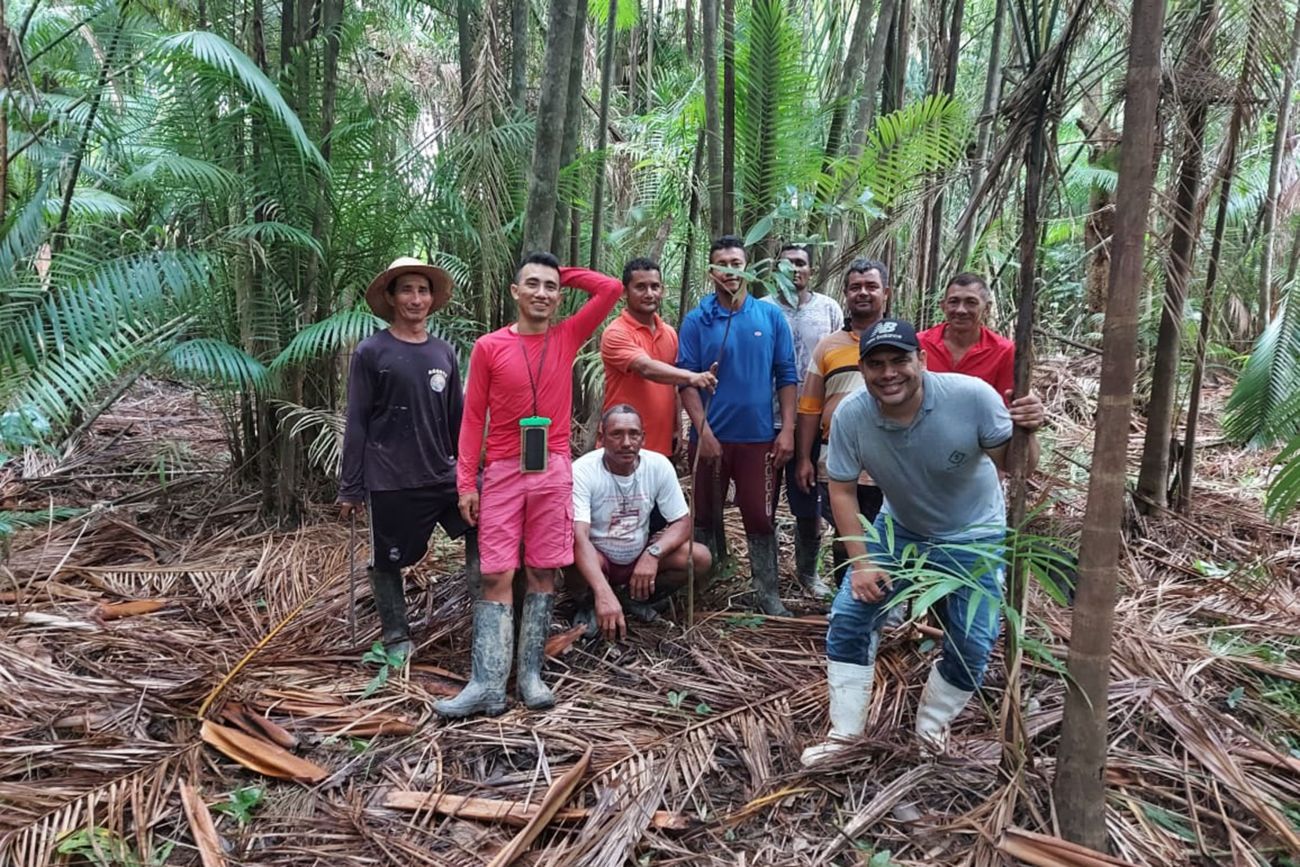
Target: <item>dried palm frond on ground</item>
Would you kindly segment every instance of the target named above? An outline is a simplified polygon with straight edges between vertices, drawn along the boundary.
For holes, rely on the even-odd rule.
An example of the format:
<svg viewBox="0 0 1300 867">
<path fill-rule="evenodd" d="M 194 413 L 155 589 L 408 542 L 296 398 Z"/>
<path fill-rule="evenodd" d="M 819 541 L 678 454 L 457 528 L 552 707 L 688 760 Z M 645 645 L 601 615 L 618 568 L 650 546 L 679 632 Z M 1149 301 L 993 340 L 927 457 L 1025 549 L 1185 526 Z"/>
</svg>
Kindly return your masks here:
<svg viewBox="0 0 1300 867">
<path fill-rule="evenodd" d="M 391 671 L 361 661 L 378 627 L 364 579 L 359 590 L 361 643 L 347 643 L 347 530 L 326 517 L 293 533 L 258 530 L 240 492 L 218 475 L 184 490 L 138 500 L 139 478 L 71 480 L 123 464 L 126 435 L 112 421 L 88 433 L 72 473 L 51 462 L 34 482 L 13 474 L 3 485 L 12 507 L 123 501 L 15 537 L 0 582 L 0 864 L 50 864 L 65 855 L 149 864 L 484 864 L 510 856 L 509 843 L 531 823 L 537 833 L 522 864 L 861 864 L 887 850 L 897 864 L 1102 863 L 1161 864 L 1284 863 L 1300 857 L 1300 662 L 1300 533 L 1267 523 L 1242 479 L 1259 477 L 1268 457 L 1223 447 L 1201 455 L 1196 515 L 1130 519 L 1116 621 L 1108 775 L 1111 860 L 1072 853 L 1055 838 L 1050 784 L 1064 695 L 1062 669 L 1070 611 L 1033 593 L 1024 697 L 1031 759 L 1021 780 L 1002 776 L 996 723 L 1005 672 L 996 658 L 980 697 L 957 723 L 952 757 L 922 761 L 910 734 L 917 698 L 935 647 L 929 632 L 908 626 L 885 637 L 866 738 L 828 769 L 799 767 L 799 749 L 825 730 L 824 618 L 812 600 L 788 599 L 806 617 L 763 619 L 740 609 L 745 565 L 700 594 L 696 627 L 687 632 L 681 605 L 619 645 L 577 640 L 548 666 L 560 703 L 543 714 L 512 706 L 502 717 L 445 724 L 432 713 L 432 702 L 458 690 L 467 671 L 470 604 L 458 575 L 458 546 L 440 538 L 407 585 L 420 649 L 409 671 Z M 1040 368 L 1040 385 L 1054 420 L 1049 456 L 1035 490 L 1039 526 L 1068 537 L 1081 520 L 1093 388 L 1084 368 L 1049 361 Z M 221 468 L 212 428 L 192 422 L 181 433 L 194 438 L 192 470 Z M 148 391 L 129 400 L 160 437 L 168 410 Z M 134 600 L 156 602 L 138 610 L 104 607 Z M 129 445 L 143 456 L 159 447 L 144 440 Z"/>
</svg>

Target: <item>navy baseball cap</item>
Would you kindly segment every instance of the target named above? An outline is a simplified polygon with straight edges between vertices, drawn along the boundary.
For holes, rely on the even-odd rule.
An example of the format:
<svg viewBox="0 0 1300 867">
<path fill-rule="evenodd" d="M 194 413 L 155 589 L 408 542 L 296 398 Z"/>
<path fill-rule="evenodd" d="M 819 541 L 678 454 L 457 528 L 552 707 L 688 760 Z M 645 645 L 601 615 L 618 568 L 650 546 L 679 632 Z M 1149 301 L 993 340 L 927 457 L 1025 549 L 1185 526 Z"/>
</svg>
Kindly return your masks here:
<svg viewBox="0 0 1300 867">
<path fill-rule="evenodd" d="M 879 346 L 888 346 L 910 352 L 920 350 L 919 342 L 914 327 L 906 321 L 895 319 L 882 319 L 863 334 L 860 340 L 860 359 Z"/>
</svg>

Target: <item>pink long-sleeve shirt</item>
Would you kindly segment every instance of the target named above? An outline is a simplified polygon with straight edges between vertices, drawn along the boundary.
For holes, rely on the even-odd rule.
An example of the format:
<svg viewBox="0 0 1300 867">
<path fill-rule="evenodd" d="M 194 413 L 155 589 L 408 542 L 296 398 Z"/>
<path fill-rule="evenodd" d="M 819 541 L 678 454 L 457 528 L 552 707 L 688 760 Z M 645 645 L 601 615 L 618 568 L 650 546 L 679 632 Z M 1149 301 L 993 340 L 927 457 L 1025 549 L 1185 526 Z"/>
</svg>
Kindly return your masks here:
<svg viewBox="0 0 1300 867">
<path fill-rule="evenodd" d="M 580 348 L 616 305 L 623 288 L 620 280 L 583 268 L 560 268 L 560 284 L 586 292 L 592 296 L 573 316 L 539 334 L 519 334 L 513 324 L 482 336 L 475 342 L 471 355 L 459 441 L 457 476 L 458 493 L 476 491 L 477 460 L 487 423 L 486 460 L 490 462 L 519 457 L 521 448 L 519 420 L 534 415 L 533 394 L 529 378 L 530 369 L 537 392 L 536 415 L 551 418 L 547 443 L 552 453 L 568 454 L 572 407 L 572 367 Z M 544 341 L 546 345 L 545 363 L 538 376 Z"/>
</svg>

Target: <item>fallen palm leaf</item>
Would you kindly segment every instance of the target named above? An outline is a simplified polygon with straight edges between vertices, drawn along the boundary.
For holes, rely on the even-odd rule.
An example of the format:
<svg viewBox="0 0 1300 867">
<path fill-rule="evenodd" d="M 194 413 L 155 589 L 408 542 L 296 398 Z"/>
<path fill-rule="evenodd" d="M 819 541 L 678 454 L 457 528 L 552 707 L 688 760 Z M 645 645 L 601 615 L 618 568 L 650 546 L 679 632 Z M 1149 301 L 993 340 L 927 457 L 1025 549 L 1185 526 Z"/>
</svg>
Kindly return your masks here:
<svg viewBox="0 0 1300 867">
<path fill-rule="evenodd" d="M 188 781 L 182 780 L 179 784 L 182 806 L 190 827 L 196 847 L 199 851 L 203 867 L 225 867 L 226 862 L 210 811 L 196 790 Z"/>
<path fill-rule="evenodd" d="M 129 617 L 153 613 L 162 609 L 169 603 L 167 599 L 145 599 L 116 603 L 102 602 L 97 606 L 96 613 L 101 620 L 108 621 Z"/>
<path fill-rule="evenodd" d="M 237 728 L 252 736 L 266 738 L 279 746 L 289 750 L 297 748 L 298 744 L 296 737 L 287 730 L 263 716 L 246 708 L 238 702 L 228 703 L 222 710 L 221 718 Z"/>
<path fill-rule="evenodd" d="M 554 658 L 564 654 L 586 630 L 586 625 L 580 624 L 564 632 L 551 637 L 546 641 L 544 649 L 546 656 Z"/>
<path fill-rule="evenodd" d="M 1058 838 L 1011 827 L 1006 830 L 998 848 L 1009 855 L 1036 867 L 1137 867 L 1137 865 Z"/>
<path fill-rule="evenodd" d="M 536 813 L 516 836 L 492 858 L 487 867 L 507 867 L 523 854 L 537 837 L 575 792 L 590 763 L 592 749 L 589 745 L 583 755 L 574 766 L 552 785 L 541 802 Z"/>
<path fill-rule="evenodd" d="M 437 814 L 480 821 L 497 822 L 522 828 L 535 818 L 541 808 L 539 804 L 455 795 L 435 792 L 431 793 L 401 790 L 390 792 L 385 798 L 383 806 L 394 809 L 416 811 L 431 810 Z M 660 830 L 686 830 L 689 826 L 689 819 L 683 814 L 660 810 L 651 815 L 650 826 Z M 551 822 L 568 823 L 583 821 L 591 815 L 591 810 L 579 807 L 561 809 L 553 815 Z"/>
<path fill-rule="evenodd" d="M 238 763 L 256 772 L 267 776 L 307 783 L 317 783 L 328 777 L 328 772 L 323 768 L 309 761 L 297 757 L 280 747 L 237 730 L 205 720 L 202 725 L 201 736 L 204 741 Z"/>
</svg>

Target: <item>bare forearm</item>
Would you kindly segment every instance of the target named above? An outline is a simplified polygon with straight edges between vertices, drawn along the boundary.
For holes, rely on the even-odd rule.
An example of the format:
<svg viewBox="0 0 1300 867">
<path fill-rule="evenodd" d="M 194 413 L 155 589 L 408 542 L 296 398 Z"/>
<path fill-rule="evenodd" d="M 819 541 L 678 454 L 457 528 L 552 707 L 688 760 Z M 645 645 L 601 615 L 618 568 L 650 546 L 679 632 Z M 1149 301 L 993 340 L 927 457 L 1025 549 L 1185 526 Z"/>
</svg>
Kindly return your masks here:
<svg viewBox="0 0 1300 867">
<path fill-rule="evenodd" d="M 689 517 L 683 517 L 664 528 L 659 540 L 659 544 L 662 551 L 662 555 L 666 555 L 676 550 L 688 541 L 691 535 L 691 530 Z"/>
<path fill-rule="evenodd" d="M 796 435 L 796 459 L 811 461 L 814 445 L 819 434 L 820 416 L 801 413 L 797 416 L 795 431 Z"/>
<path fill-rule="evenodd" d="M 702 400 L 698 390 L 692 387 L 686 387 L 679 390 L 682 405 L 697 432 L 703 432 L 705 421 L 705 415 Z"/>
<path fill-rule="evenodd" d="M 598 595 L 612 592 L 611 587 L 601 568 L 599 556 L 589 539 L 583 538 L 575 538 L 574 563 L 577 570 L 594 594 Z"/>
<path fill-rule="evenodd" d="M 783 429 L 794 430 L 797 386 L 788 385 L 779 389 L 778 394 L 779 406 Z"/>
<path fill-rule="evenodd" d="M 672 385 L 689 385 L 694 374 L 690 371 L 653 359 L 648 356 L 643 356 L 633 361 L 630 368 L 632 372 L 654 382 Z"/>
</svg>

